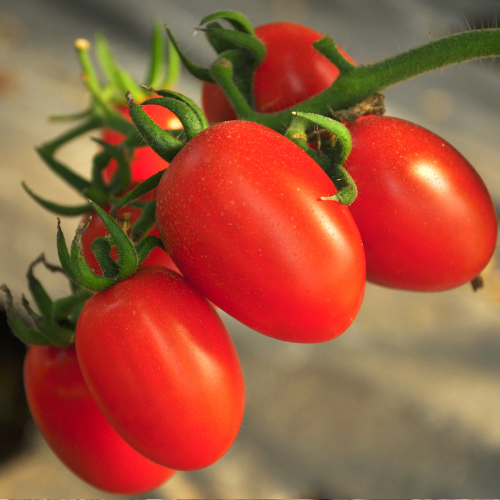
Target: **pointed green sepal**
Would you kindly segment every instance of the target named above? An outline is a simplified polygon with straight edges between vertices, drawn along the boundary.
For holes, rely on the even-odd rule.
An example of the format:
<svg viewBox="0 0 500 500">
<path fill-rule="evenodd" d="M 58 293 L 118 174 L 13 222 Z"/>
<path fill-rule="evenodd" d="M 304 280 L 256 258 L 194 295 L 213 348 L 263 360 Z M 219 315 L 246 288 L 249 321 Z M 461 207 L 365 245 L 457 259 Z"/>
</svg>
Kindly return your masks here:
<svg viewBox="0 0 500 500">
<path fill-rule="evenodd" d="M 247 17 L 239 12 L 231 10 L 220 10 L 211 14 L 210 14 L 205 17 L 200 21 L 200 25 L 206 24 L 211 21 L 214 21 L 218 19 L 222 19 L 227 21 L 238 31 L 252 35 L 256 35 L 252 25 Z"/>
<path fill-rule="evenodd" d="M 177 97 L 179 94 L 167 91 L 158 91 L 165 95 L 165 97 L 156 97 L 145 100 L 140 106 L 154 105 L 158 105 L 170 110 L 178 117 L 181 122 L 188 141 L 192 139 L 196 135 L 203 130 L 208 127 L 208 123 L 203 113 L 199 107 L 193 103 L 191 103 Z"/>
<path fill-rule="evenodd" d="M 52 154 L 48 151 L 46 145 L 35 149 L 42 159 L 51 169 L 58 176 L 77 191 L 81 193 L 90 186 L 90 182 L 85 179 L 61 162 L 55 159 Z"/>
<path fill-rule="evenodd" d="M 164 79 L 165 67 L 165 63 L 164 59 L 165 55 L 165 33 L 163 23 L 158 20 L 154 20 L 152 35 L 150 46 L 150 59 L 148 73 L 146 80 L 148 86 L 153 86 L 158 87 L 162 86 Z"/>
<path fill-rule="evenodd" d="M 253 111 L 246 97 L 238 87 L 233 79 L 234 73 L 234 67 L 231 59 L 222 56 L 211 65 L 211 72 L 217 84 L 221 87 L 232 106 L 238 116 L 249 116 L 253 114 Z"/>
<path fill-rule="evenodd" d="M 170 39 L 168 39 L 168 60 L 167 73 L 166 78 L 162 85 L 157 85 L 153 84 L 149 85 L 150 87 L 172 88 L 175 86 L 179 78 L 181 71 L 181 59 L 174 45 Z"/>
<path fill-rule="evenodd" d="M 60 299 L 54 300 L 52 308 L 52 317 L 53 321 L 60 321 L 65 319 L 69 316 L 72 316 L 74 312 L 77 307 L 85 304 L 92 294 L 92 292 L 82 290 L 77 294 L 73 294 L 69 296 Z"/>
<path fill-rule="evenodd" d="M 109 278 L 113 278 L 117 275 L 119 267 L 117 263 L 110 255 L 111 251 L 113 247 L 112 240 L 109 236 L 96 238 L 92 243 L 91 247 L 92 251 L 96 258 L 102 271 L 104 276 Z"/>
<path fill-rule="evenodd" d="M 107 191 L 106 200 L 99 200 L 91 199 L 97 203 L 103 205 L 107 200 L 110 194 L 118 194 L 124 191 L 131 183 L 130 153 L 123 144 L 116 146 L 110 144 L 98 138 L 93 138 L 94 141 L 103 147 L 105 153 L 102 159 L 95 159 L 99 163 L 93 166 L 95 167 L 94 177 L 96 177 L 99 170 L 106 157 L 110 159 L 112 158 L 116 161 L 117 167 L 110 183 L 106 188 Z M 125 157 L 124 151 L 124 149 L 129 157 Z"/>
<path fill-rule="evenodd" d="M 142 209 L 141 214 L 132 226 L 132 241 L 138 241 L 151 231 L 155 224 L 156 206 L 156 200 L 152 200 L 152 201 L 145 203 Z"/>
<path fill-rule="evenodd" d="M 116 221 L 100 207 L 96 204 L 91 202 L 93 210 L 97 213 L 110 233 L 113 243 L 116 246 L 118 254 L 118 267 L 114 276 L 110 277 L 96 275 L 88 265 L 83 255 L 82 242 L 82 237 L 90 221 L 90 219 L 79 226 L 72 242 L 70 253 L 66 247 L 60 226 L 58 228 L 58 251 L 63 268 L 70 278 L 79 285 L 90 290 L 97 291 L 102 291 L 110 287 L 115 283 L 128 277 L 134 273 L 138 266 L 138 259 L 136 251 L 132 242 L 124 231 Z"/>
<path fill-rule="evenodd" d="M 78 216 L 83 214 L 91 210 L 91 206 L 87 202 L 86 204 L 70 206 L 66 205 L 63 205 L 48 201 L 33 193 L 27 186 L 23 181 L 22 186 L 29 196 L 41 206 L 47 210 L 57 215 L 66 216 Z"/>
<path fill-rule="evenodd" d="M 156 124 L 145 112 L 142 107 L 134 102 L 130 93 L 126 93 L 129 101 L 129 114 L 139 133 L 150 147 L 161 157 L 169 163 L 183 147 L 185 143 L 171 135 Z"/>
<path fill-rule="evenodd" d="M 224 28 L 220 28 L 213 24 L 207 26 L 206 30 L 207 34 L 223 43 L 222 47 L 226 46 L 232 49 L 238 49 L 247 52 L 251 55 L 253 62 L 252 66 L 256 67 L 262 63 L 266 55 L 266 49 L 264 43 L 256 37 L 240 31 L 230 30 Z"/>
<path fill-rule="evenodd" d="M 152 190 L 157 187 L 166 169 L 163 169 L 150 177 L 138 185 L 133 189 L 125 195 L 117 200 L 113 205 L 110 211 L 112 215 L 116 214 L 117 210 L 125 206 L 129 205 L 143 196 Z"/>
<path fill-rule="evenodd" d="M 155 248 L 160 248 L 164 251 L 164 247 L 161 239 L 153 235 L 149 235 L 141 240 L 136 246 L 138 256 L 139 264 L 140 264 L 147 258 L 151 251 Z"/>
<path fill-rule="evenodd" d="M 347 60 L 340 52 L 332 37 L 330 36 L 324 36 L 312 44 L 313 48 L 314 48 L 336 66 L 340 72 L 345 74 L 351 71 L 357 67 Z"/>
<path fill-rule="evenodd" d="M 196 102 L 187 96 L 181 93 L 168 89 L 154 89 L 153 87 L 149 87 L 141 86 L 146 90 L 157 94 L 163 97 L 169 97 L 180 101 L 189 106 L 189 107 L 196 115 L 199 121 L 200 125 L 203 129 L 208 127 L 209 125 L 205 115 L 200 107 L 196 103 Z M 146 101 L 141 104 L 145 105 L 147 101 Z"/>
<path fill-rule="evenodd" d="M 134 99 L 141 100 L 144 98 L 144 93 L 128 72 L 121 68 L 117 62 L 105 37 L 101 34 L 97 34 L 95 37 L 96 47 L 96 54 L 98 58 L 100 67 L 112 88 L 116 89 L 119 96 L 122 96 L 129 89 L 132 93 Z"/>
<path fill-rule="evenodd" d="M 75 332 L 71 329 L 65 328 L 50 320 L 38 314 L 32 310 L 27 299 L 22 295 L 22 303 L 24 308 L 35 324 L 39 331 L 50 343 L 52 345 L 59 348 L 64 348 L 68 347 L 74 343 L 74 338 Z"/>
<path fill-rule="evenodd" d="M 50 342 L 38 331 L 32 329 L 25 325 L 14 308 L 12 295 L 8 287 L 4 283 L 0 288 L 6 295 L 4 305 L 8 324 L 13 334 L 24 343 L 28 345 L 50 345 Z"/>
<path fill-rule="evenodd" d="M 324 200 L 336 201 L 342 204 L 349 205 L 357 198 L 357 188 L 355 182 L 345 168 L 342 166 L 349 155 L 352 147 L 352 143 L 351 136 L 348 129 L 341 123 L 324 116 L 311 113 L 293 112 L 292 115 L 304 118 L 326 129 L 331 135 L 330 139 L 322 142 L 321 150 L 327 155 L 330 161 L 330 166 L 326 172 L 339 191 L 332 196 L 320 198 Z"/>
<path fill-rule="evenodd" d="M 213 83 L 214 81 L 208 68 L 204 68 L 195 64 L 187 58 L 184 54 L 180 49 L 177 42 L 169 28 L 165 25 L 166 30 L 170 40 L 187 70 L 195 77 L 200 80 Z"/>
<path fill-rule="evenodd" d="M 41 262 L 45 263 L 45 257 L 42 253 L 37 259 L 30 264 L 26 275 L 31 295 L 35 302 L 38 309 L 44 318 L 50 319 L 52 315 L 52 310 L 53 302 L 49 295 L 39 280 L 34 275 L 34 267 Z"/>
<path fill-rule="evenodd" d="M 73 272 L 71 261 L 71 257 L 67 248 L 64 235 L 61 228 L 61 223 L 59 217 L 57 220 L 57 247 L 59 260 L 63 269 L 65 273 L 72 282 L 76 282 L 75 276 Z M 88 223 L 91 221 L 87 221 L 87 225 Z"/>
</svg>

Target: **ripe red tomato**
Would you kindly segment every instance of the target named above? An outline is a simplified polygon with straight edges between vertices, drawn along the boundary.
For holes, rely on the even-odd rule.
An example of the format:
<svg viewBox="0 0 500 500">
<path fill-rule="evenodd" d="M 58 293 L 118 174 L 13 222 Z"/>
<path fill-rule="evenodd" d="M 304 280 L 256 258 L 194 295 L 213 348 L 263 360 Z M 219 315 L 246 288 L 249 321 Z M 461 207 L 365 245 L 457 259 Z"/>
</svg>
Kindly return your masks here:
<svg viewBox="0 0 500 500">
<path fill-rule="evenodd" d="M 339 74 L 337 67 L 313 48 L 312 44 L 324 35 L 308 27 L 289 22 L 274 22 L 255 27 L 256 36 L 265 44 L 267 52 L 264 61 L 255 71 L 254 84 L 254 90 L 257 111 L 270 113 L 282 110 L 307 99 L 326 89 L 335 81 Z M 229 102 L 220 88 L 217 84 L 204 83 L 202 89 L 202 106 L 209 122 L 213 123 L 236 119 L 236 116 Z M 353 60 L 339 47 L 341 54 L 354 64 Z"/>
<path fill-rule="evenodd" d="M 160 267 L 142 267 L 132 276 L 93 296 L 82 309 L 76 328 L 76 349 L 83 375 L 94 398 L 105 415 L 121 436 L 138 451 L 153 461 L 177 470 L 192 470 L 209 466 L 225 454 L 233 442 L 240 428 L 244 407 L 244 383 L 238 356 L 224 324 L 210 304 L 177 273 Z"/>
<path fill-rule="evenodd" d="M 97 488 L 117 494 L 130 495 L 147 492 L 159 486 L 174 474 L 174 471 L 161 466 L 145 458 L 125 442 L 112 427 L 97 406 L 84 381 L 77 360 L 75 348 L 61 349 L 44 346 L 32 346 L 29 350 L 25 361 L 24 374 L 26 393 L 32 415 L 39 429 L 54 452 L 66 466 L 82 479 Z"/>
<path fill-rule="evenodd" d="M 164 160 L 149 147 L 145 146 L 136 148 L 130 165 L 131 169 L 131 178 L 132 182 L 141 182 L 167 167 L 168 163 Z M 182 128 L 181 122 L 172 112 L 162 106 L 154 105 L 146 105 L 144 110 L 152 120 L 164 129 L 175 129 Z M 122 134 L 110 129 L 103 129 L 102 139 L 109 144 L 115 145 L 123 141 L 125 138 Z M 116 160 L 111 160 L 109 164 L 102 172 L 104 182 L 108 183 L 111 179 L 117 167 Z M 118 106 L 117 110 L 131 122 L 128 112 L 128 106 Z"/>
<path fill-rule="evenodd" d="M 86 222 L 91 214 L 92 218 L 82 237 L 82 247 L 83 255 L 87 263 L 92 270 L 97 273 L 102 273 L 98 262 L 91 248 L 92 242 L 99 237 L 108 235 L 109 233 L 102 220 L 96 213 L 85 215 L 80 222 Z M 179 272 L 178 268 L 174 263 L 171 258 L 166 252 L 159 248 L 154 248 L 142 264 L 144 266 L 161 266 Z M 130 219 L 131 223 L 135 222 L 140 214 L 140 209 L 133 207 L 126 207 L 117 211 L 118 215 L 122 218 L 126 212 L 130 213 Z M 156 226 L 149 234 L 159 236 Z M 112 255 L 115 260 L 118 256 L 116 249 L 112 249 Z M 105 211 L 110 211 L 108 206 Z"/>
<path fill-rule="evenodd" d="M 333 195 L 337 189 L 320 167 L 300 148 L 279 134 L 259 124 L 238 120 L 213 125 L 196 136 L 180 151 L 164 174 L 157 189 L 157 226 L 165 247 L 184 276 L 214 304 L 249 327 L 274 338 L 296 342 L 322 342 L 336 337 L 349 327 L 361 305 L 365 284 L 365 261 L 362 243 L 357 227 L 347 207 L 319 198 Z"/>
<path fill-rule="evenodd" d="M 359 194 L 350 208 L 358 226 L 365 246 L 367 266 L 367 278 L 371 281 L 385 286 L 418 291 L 439 291 L 457 287 L 475 278 L 484 268 L 492 256 L 497 241 L 497 221 L 492 200 L 482 180 L 469 162 L 450 144 L 430 131 L 407 121 L 390 117 L 373 117 L 358 121 L 349 127 L 352 136 L 353 148 L 345 166 L 356 182 Z"/>
</svg>

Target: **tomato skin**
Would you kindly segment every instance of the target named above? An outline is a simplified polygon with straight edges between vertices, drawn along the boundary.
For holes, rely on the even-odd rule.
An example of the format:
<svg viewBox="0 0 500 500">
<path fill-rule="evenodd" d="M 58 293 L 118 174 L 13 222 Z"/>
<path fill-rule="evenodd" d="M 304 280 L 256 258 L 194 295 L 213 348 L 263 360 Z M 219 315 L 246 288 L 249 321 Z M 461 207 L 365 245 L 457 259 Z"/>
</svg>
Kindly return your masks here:
<svg viewBox="0 0 500 500">
<path fill-rule="evenodd" d="M 168 167 L 168 163 L 164 160 L 148 146 L 135 148 L 132 160 L 130 164 L 132 182 L 142 182 L 159 171 Z M 182 128 L 180 121 L 171 111 L 161 106 L 155 105 L 148 105 L 143 108 L 147 115 L 161 127 L 165 129 L 173 129 Z M 118 144 L 124 140 L 125 136 L 113 130 L 104 128 L 102 134 L 102 139 L 106 142 L 113 145 Z M 102 172 L 102 176 L 105 183 L 109 183 L 117 167 L 116 160 L 111 160 L 109 164 Z M 127 106 L 117 106 L 116 109 L 131 122 Z"/>
<path fill-rule="evenodd" d="M 132 446 L 145 456 L 158 463 L 177 470 L 193 470 L 211 465 L 229 449 L 239 430 L 244 412 L 244 383 L 238 356 L 224 324 L 211 305 L 178 274 L 160 267 L 142 267 L 131 277 L 92 297 L 83 308 L 76 327 L 76 346 L 79 363 L 88 386 L 98 405 L 119 434 Z"/>
<path fill-rule="evenodd" d="M 32 346 L 29 350 L 25 361 L 24 374 L 26 392 L 31 412 L 39 429 L 54 452 L 66 466 L 82 479 L 97 488 L 113 493 L 128 495 L 147 492 L 161 485 L 174 474 L 174 471 L 161 466 L 145 458 L 126 443 L 111 426 L 97 406 L 84 381 L 78 363 L 74 346 L 64 350 L 45 346 Z"/>
<path fill-rule="evenodd" d="M 282 110 L 307 99 L 326 89 L 335 81 L 339 74 L 337 67 L 312 47 L 313 43 L 321 38 L 322 34 L 308 27 L 289 22 L 274 22 L 255 27 L 255 34 L 265 44 L 267 52 L 265 59 L 255 72 L 254 81 L 254 90 L 257 111 L 269 113 Z M 202 89 L 202 106 L 209 122 L 213 123 L 236 119 L 236 115 L 225 95 L 217 84 L 204 83 Z M 339 47 L 341 54 L 354 64 L 353 60 Z"/>
<path fill-rule="evenodd" d="M 212 302 L 230 315 L 258 332 L 278 339 L 296 342 L 322 342 L 338 336 L 349 327 L 361 305 L 365 284 L 365 261 L 361 237 L 348 208 L 333 202 L 319 200 L 323 196 L 332 196 L 336 191 L 335 186 L 317 164 L 303 151 L 283 136 L 259 124 L 237 120 L 214 125 L 200 133 L 185 146 L 172 162 L 163 176 L 157 189 L 157 226 L 164 245 L 183 275 Z"/>
<path fill-rule="evenodd" d="M 92 270 L 97 273 L 102 274 L 98 261 L 92 251 L 91 247 L 94 240 L 99 237 L 110 234 L 101 218 L 95 213 L 87 214 L 82 218 L 81 222 L 86 222 L 90 216 L 93 216 L 82 237 L 82 253 L 87 263 Z M 179 272 L 178 268 L 167 253 L 160 248 L 154 248 L 141 265 L 144 266 L 161 266 Z M 130 217 L 131 223 L 135 222 L 140 215 L 140 209 L 135 207 L 126 207 L 118 211 L 118 216 L 123 217 L 126 212 L 130 213 Z M 156 226 L 149 234 L 159 236 Z M 114 248 L 111 254 L 115 260 L 119 256 Z M 109 207 L 105 207 L 105 211 L 109 212 Z"/>
<path fill-rule="evenodd" d="M 373 117 L 358 121 L 349 127 L 353 142 L 352 151 L 345 165 L 358 186 L 359 196 L 350 207 L 364 242 L 366 255 L 368 280 L 384 286 L 419 291 L 439 291 L 451 289 L 464 284 L 476 277 L 488 263 L 495 249 L 497 237 L 497 221 L 493 204 L 485 185 L 470 163 L 448 142 L 426 129 L 401 119 L 390 117 Z"/>
</svg>

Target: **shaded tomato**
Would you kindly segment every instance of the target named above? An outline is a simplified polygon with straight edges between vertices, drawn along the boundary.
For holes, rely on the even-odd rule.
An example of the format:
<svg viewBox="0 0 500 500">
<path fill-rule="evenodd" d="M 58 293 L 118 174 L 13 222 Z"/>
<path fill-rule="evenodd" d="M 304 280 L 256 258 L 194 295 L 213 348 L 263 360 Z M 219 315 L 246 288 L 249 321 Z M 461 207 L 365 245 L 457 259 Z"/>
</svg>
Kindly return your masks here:
<svg viewBox="0 0 500 500">
<path fill-rule="evenodd" d="M 367 266 L 367 278 L 371 281 L 385 286 L 418 291 L 439 291 L 457 287 L 475 278 L 489 262 L 495 248 L 497 237 L 497 221 L 492 200 L 481 178 L 468 161 L 448 142 L 426 129 L 404 120 L 390 117 L 373 117 L 358 121 L 349 126 L 353 143 L 352 151 L 345 165 L 357 184 L 359 195 L 350 208 L 359 228 L 365 247 Z"/>
<path fill-rule="evenodd" d="M 244 406 L 244 383 L 238 356 L 223 322 L 210 304 L 178 273 L 159 267 L 142 267 L 134 275 L 91 297 L 82 310 L 76 328 L 76 346 L 79 363 L 88 386 L 100 408 L 117 431 L 128 443 L 145 456 L 158 463 L 177 470 L 192 470 L 209 466 L 224 455 L 235 439 L 242 421 Z"/>
<path fill-rule="evenodd" d="M 91 214 L 92 218 L 82 237 L 82 247 L 83 255 L 87 263 L 92 270 L 97 273 L 102 273 L 97 259 L 92 251 L 91 247 L 94 240 L 99 237 L 108 235 L 109 233 L 102 220 L 96 213 L 85 215 L 80 222 L 86 222 Z M 144 266 L 161 266 L 178 272 L 178 268 L 173 262 L 171 258 L 166 252 L 159 248 L 154 248 L 142 264 Z M 140 215 L 140 209 L 135 207 L 126 207 L 118 211 L 118 216 L 123 218 L 128 212 L 130 215 L 130 222 L 132 223 L 136 221 Z M 115 247 L 111 254 L 115 261 L 118 256 Z M 156 226 L 149 234 L 159 236 Z M 109 211 L 109 207 L 106 207 L 106 211 Z"/>
<path fill-rule="evenodd" d="M 128 495 L 146 492 L 158 487 L 173 475 L 174 471 L 156 464 L 140 454 L 124 441 L 105 418 L 92 397 L 84 381 L 77 360 L 75 348 L 61 349 L 44 346 L 32 346 L 29 350 L 25 361 L 24 374 L 26 393 L 32 415 L 39 429 L 54 452 L 68 468 L 82 479 L 97 488 L 114 493 Z"/>
<path fill-rule="evenodd" d="M 157 189 L 157 226 L 165 247 L 184 276 L 209 300 L 236 319 L 259 332 L 278 339 L 296 342 L 322 342 L 336 337 L 350 326 L 361 305 L 365 284 L 365 259 L 360 235 L 349 209 L 334 202 L 321 200 L 321 196 L 332 196 L 336 191 L 334 184 L 317 164 L 300 148 L 279 134 L 259 124 L 243 121 L 228 121 L 210 127 L 197 135 L 180 151 L 164 174 Z"/>
<path fill-rule="evenodd" d="M 335 81 L 339 74 L 337 67 L 313 48 L 312 44 L 321 38 L 322 34 L 308 27 L 289 22 L 274 22 L 255 27 L 256 36 L 264 43 L 267 51 L 265 59 L 255 72 L 254 81 L 254 92 L 257 111 L 270 113 L 282 110 L 307 99 L 326 89 Z M 217 84 L 204 83 L 202 89 L 202 106 L 209 122 L 213 123 L 236 119 L 236 116 L 229 102 L 220 88 Z M 339 47 L 341 54 L 354 64 L 351 58 Z"/>
<path fill-rule="evenodd" d="M 131 178 L 132 182 L 141 182 L 167 167 L 168 163 L 164 160 L 149 147 L 146 146 L 135 149 L 130 165 L 131 169 Z M 152 120 L 164 129 L 177 129 L 182 128 L 180 121 L 171 111 L 161 106 L 155 105 L 146 105 L 144 110 Z M 110 144 L 115 145 L 123 141 L 125 138 L 122 134 L 110 129 L 103 129 L 102 139 Z M 105 183 L 109 182 L 117 167 L 116 160 L 111 160 L 108 166 L 102 172 L 102 176 Z M 131 122 L 127 106 L 118 106 L 117 110 Z"/>
</svg>

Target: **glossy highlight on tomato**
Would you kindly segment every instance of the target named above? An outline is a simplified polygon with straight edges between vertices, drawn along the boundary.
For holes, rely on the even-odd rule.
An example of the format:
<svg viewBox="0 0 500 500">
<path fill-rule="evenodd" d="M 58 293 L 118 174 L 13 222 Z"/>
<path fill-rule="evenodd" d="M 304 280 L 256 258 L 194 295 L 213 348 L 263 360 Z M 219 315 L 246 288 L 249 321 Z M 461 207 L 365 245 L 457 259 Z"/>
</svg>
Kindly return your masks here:
<svg viewBox="0 0 500 500">
<path fill-rule="evenodd" d="M 213 125 L 193 138 L 173 160 L 163 176 L 157 189 L 157 226 L 165 247 L 184 276 L 209 300 L 233 317 L 259 332 L 278 339 L 296 342 L 323 342 L 338 336 L 350 326 L 361 305 L 365 284 L 365 260 L 362 242 L 356 225 L 348 208 L 332 201 L 323 201 L 320 197 L 333 195 L 337 190 L 323 170 L 300 148 L 276 132 L 259 124 L 237 120 Z"/>
<path fill-rule="evenodd" d="M 384 116 L 362 119 L 349 126 L 354 146 L 345 166 L 356 182 L 359 195 L 350 208 L 358 226 L 365 246 L 368 280 L 384 286 L 417 291 L 439 291 L 451 289 L 464 284 L 478 276 L 491 259 L 497 240 L 497 220 L 492 200 L 484 183 L 470 163 L 449 143 L 429 130 L 402 119 Z"/>
<path fill-rule="evenodd" d="M 137 452 L 122 439 L 106 419 L 89 392 L 81 373 L 78 363 L 75 348 L 62 349 L 46 346 L 32 346 L 29 350 L 25 361 L 24 376 L 26 393 L 32 415 L 37 426 L 54 452 L 66 466 L 82 479 L 98 489 L 117 494 L 130 495 L 147 492 L 158 487 L 173 475 L 174 471 L 154 463 Z"/>
<path fill-rule="evenodd" d="M 244 382 L 238 356 L 225 326 L 213 307 L 179 274 L 162 267 L 140 267 L 134 275 L 91 297 L 82 310 L 76 328 L 76 349 L 83 376 L 96 402 L 118 433 L 133 447 L 149 459 L 167 467 L 178 470 L 193 470 L 209 466 L 225 454 L 238 434 L 244 412 Z"/>
<path fill-rule="evenodd" d="M 255 27 L 256 36 L 264 43 L 267 51 L 265 59 L 255 72 L 254 83 L 254 92 L 257 111 L 269 113 L 282 110 L 307 99 L 326 89 L 335 81 L 339 74 L 338 68 L 325 57 L 313 48 L 312 44 L 321 38 L 322 34 L 308 27 L 289 22 L 274 22 Z M 229 120 L 234 120 L 236 116 L 229 102 L 218 85 L 204 82 L 202 89 L 202 106 L 209 122 L 214 123 Z M 339 46 L 338 50 L 350 63 L 355 63 Z"/>
</svg>

